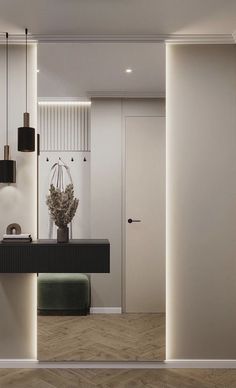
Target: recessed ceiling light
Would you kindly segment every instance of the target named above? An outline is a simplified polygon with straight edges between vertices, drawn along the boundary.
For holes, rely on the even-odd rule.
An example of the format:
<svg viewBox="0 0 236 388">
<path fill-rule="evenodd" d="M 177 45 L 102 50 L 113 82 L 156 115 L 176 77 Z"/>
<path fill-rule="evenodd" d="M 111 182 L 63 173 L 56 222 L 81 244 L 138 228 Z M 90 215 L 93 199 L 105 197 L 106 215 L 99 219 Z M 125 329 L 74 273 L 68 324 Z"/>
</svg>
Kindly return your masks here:
<svg viewBox="0 0 236 388">
<path fill-rule="evenodd" d="M 41 72 L 39 71 L 41 70 L 37 69 L 37 73 Z"/>
<path fill-rule="evenodd" d="M 124 71 L 126 71 L 126 73 L 132 73 L 133 70 L 130 68 L 128 68 Z"/>
</svg>

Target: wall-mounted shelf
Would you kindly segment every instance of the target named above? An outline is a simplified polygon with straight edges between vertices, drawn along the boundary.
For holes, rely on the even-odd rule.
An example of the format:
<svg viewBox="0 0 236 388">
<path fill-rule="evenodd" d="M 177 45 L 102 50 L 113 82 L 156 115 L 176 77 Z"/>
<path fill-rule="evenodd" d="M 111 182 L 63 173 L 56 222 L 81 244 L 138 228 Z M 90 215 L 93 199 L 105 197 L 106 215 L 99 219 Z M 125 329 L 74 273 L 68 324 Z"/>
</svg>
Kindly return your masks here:
<svg viewBox="0 0 236 388">
<path fill-rule="evenodd" d="M 96 239 L 81 239 L 79 240 L 72 240 L 68 243 L 57 243 L 56 240 L 40 240 L 29 243 L 0 243 L 0 273 L 87 273 L 110 273 L 110 244 L 108 240 Z"/>
</svg>

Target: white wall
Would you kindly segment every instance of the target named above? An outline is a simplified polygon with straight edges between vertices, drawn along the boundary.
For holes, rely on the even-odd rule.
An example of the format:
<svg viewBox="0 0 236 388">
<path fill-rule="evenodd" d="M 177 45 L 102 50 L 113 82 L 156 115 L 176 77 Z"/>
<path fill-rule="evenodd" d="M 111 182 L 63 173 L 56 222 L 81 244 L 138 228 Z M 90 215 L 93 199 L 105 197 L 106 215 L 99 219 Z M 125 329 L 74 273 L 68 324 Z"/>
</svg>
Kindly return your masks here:
<svg viewBox="0 0 236 388">
<path fill-rule="evenodd" d="M 236 111 L 236 51 L 233 45 L 176 46 L 168 45 L 167 50 L 167 359 L 236 359 L 236 309 L 235 305 L 236 289 Z"/>
<path fill-rule="evenodd" d="M 37 202 L 36 153 L 17 153 L 17 127 L 22 126 L 25 107 L 25 51 L 22 45 L 15 46 L 9 45 L 9 139 L 12 159 L 16 160 L 17 166 L 16 184 L 6 185 L 0 183 L 0 240 L 8 224 L 15 222 L 20 224 L 23 232 L 31 234 L 36 239 L 37 219 Z M 36 358 L 36 353 L 36 274 L 10 274 L 0 274 L 0 305 L 1 311 L 0 334 L 0 358 Z M 28 104 L 31 115 L 31 124 L 36 128 L 37 121 L 36 112 L 37 90 L 36 74 L 37 64 L 37 51 L 36 46 L 30 45 L 28 52 Z M 3 157 L 3 147 L 5 143 L 5 48 L 1 45 L 0 50 L 0 146 L 1 159 Z"/>
<path fill-rule="evenodd" d="M 111 274 L 102 274 L 92 275 L 92 305 L 98 307 L 121 307 L 121 204 L 121 146 L 122 142 L 121 131 L 121 102 L 116 100 L 93 100 L 91 108 L 91 238 L 108 238 L 111 243 L 111 260 L 110 264 Z"/>
<path fill-rule="evenodd" d="M 124 125 L 126 116 L 159 115 L 164 115 L 165 109 L 164 100 L 149 100 L 93 99 L 91 109 L 91 238 L 109 238 L 111 245 L 111 273 L 92 275 L 92 305 L 98 307 L 118 307 L 122 306 L 122 281 L 123 254 L 122 237 L 123 233 L 122 226 L 122 199 L 123 195 L 122 186 L 123 178 L 122 174 L 123 168 L 123 159 L 122 154 L 124 150 Z"/>
<path fill-rule="evenodd" d="M 14 46 L 9 45 L 9 140 L 11 155 L 12 159 L 16 160 L 17 165 L 16 178 L 16 184 L 6 185 L 0 183 L 0 212 L 1 216 L 0 225 L 0 237 L 6 230 L 6 226 L 14 221 L 21 225 L 23 233 L 31 233 L 34 238 L 36 238 L 37 228 L 36 216 L 37 196 L 36 163 L 36 153 L 21 153 L 17 151 L 17 128 L 23 125 L 23 112 L 25 112 L 25 52 L 22 45 Z M 31 114 L 31 125 L 37 129 L 37 118 L 36 111 L 37 107 L 36 102 L 37 94 L 36 67 L 37 56 L 36 46 L 30 45 L 28 59 L 28 110 Z M 3 45 L 0 49 L 0 109 L 0 157 L 3 158 L 3 149 L 5 142 L 5 50 Z"/>
<path fill-rule="evenodd" d="M 39 222 L 39 239 L 57 238 L 57 227 L 53 222 L 53 233 L 50 238 L 49 232 L 50 218 L 48 208 L 46 204 L 46 197 L 48 194 L 49 187 L 53 174 L 51 169 L 53 165 L 59 161 L 59 157 L 69 168 L 69 170 L 74 186 L 74 193 L 76 198 L 79 198 L 79 203 L 78 208 L 72 223 L 72 238 L 90 238 L 90 158 L 91 152 L 66 151 L 62 152 L 45 151 L 40 153 L 39 162 L 39 216 L 38 214 Z M 64 168 L 63 170 L 63 177 L 64 187 L 71 182 Z M 53 183 L 55 184 L 57 178 L 54 178 Z M 86 156 L 86 161 L 83 160 Z"/>
</svg>

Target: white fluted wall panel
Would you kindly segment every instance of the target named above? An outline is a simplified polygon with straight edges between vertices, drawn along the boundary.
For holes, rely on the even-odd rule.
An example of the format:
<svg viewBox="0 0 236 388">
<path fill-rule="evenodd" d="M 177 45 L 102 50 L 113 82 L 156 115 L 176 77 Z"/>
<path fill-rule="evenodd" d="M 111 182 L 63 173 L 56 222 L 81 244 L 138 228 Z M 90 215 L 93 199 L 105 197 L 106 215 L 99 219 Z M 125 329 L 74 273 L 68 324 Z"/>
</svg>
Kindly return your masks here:
<svg viewBox="0 0 236 388">
<path fill-rule="evenodd" d="M 90 151 L 90 105 L 68 104 L 40 104 L 38 110 L 38 121 L 40 136 L 40 145 L 41 151 Z"/>
</svg>

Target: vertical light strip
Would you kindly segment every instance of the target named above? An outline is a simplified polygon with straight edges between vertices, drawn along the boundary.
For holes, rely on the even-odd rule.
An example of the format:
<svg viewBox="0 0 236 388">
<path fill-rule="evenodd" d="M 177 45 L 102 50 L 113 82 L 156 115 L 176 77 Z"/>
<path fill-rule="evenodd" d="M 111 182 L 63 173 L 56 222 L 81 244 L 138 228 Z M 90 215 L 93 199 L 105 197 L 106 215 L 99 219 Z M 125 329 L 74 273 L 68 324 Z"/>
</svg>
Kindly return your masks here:
<svg viewBox="0 0 236 388">
<path fill-rule="evenodd" d="M 170 313 L 171 315 L 170 306 L 171 302 L 170 297 L 171 299 L 170 284 L 170 258 L 169 235 L 170 232 L 169 227 L 170 219 L 169 221 L 170 211 L 169 212 L 170 202 L 169 184 L 170 174 L 170 159 L 169 161 L 170 156 L 169 152 L 170 142 L 170 133 L 169 100 L 170 96 L 169 73 L 170 69 L 169 68 L 169 54 L 168 45 L 166 45 L 166 360 L 170 359 L 171 348 L 170 337 L 171 329 L 170 325 L 171 319 Z"/>
<path fill-rule="evenodd" d="M 34 342 L 32 345 L 33 346 L 32 353 L 32 357 L 36 359 L 38 358 L 38 329 L 37 322 L 38 324 L 37 307 L 38 304 L 37 299 L 37 274 L 31 274 L 27 275 L 32 277 L 32 308 L 33 326 L 33 330 L 34 330 L 33 334 Z"/>
</svg>

